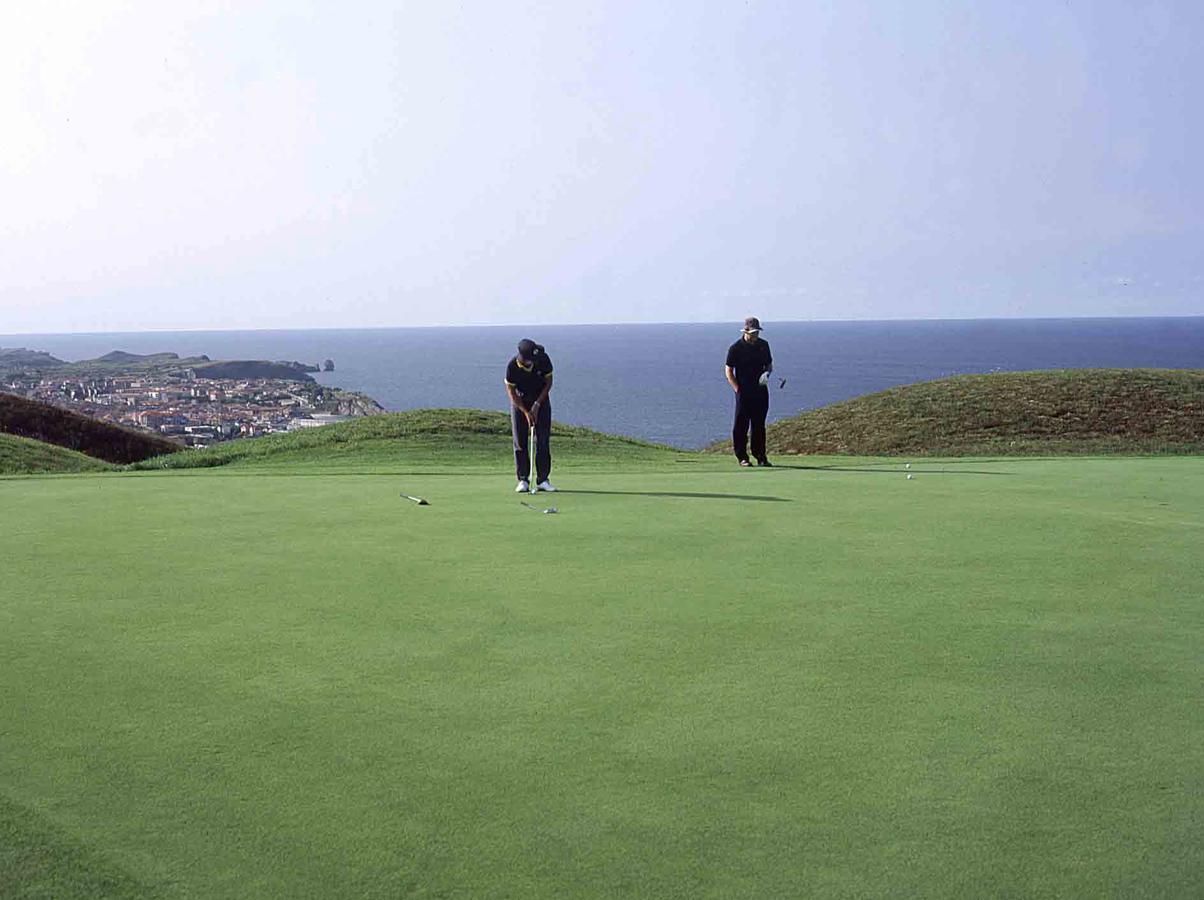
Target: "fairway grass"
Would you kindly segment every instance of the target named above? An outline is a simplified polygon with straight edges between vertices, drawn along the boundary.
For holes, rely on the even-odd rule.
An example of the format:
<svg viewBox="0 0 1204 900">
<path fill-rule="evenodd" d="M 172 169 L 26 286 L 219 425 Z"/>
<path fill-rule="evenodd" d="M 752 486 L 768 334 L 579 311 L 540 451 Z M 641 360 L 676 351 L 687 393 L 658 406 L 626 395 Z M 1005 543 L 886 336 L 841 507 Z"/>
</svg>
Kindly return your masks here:
<svg viewBox="0 0 1204 900">
<path fill-rule="evenodd" d="M 489 472 L 473 450 L 460 471 L 451 452 L 427 472 L 337 459 L 337 471 L 239 468 L 1 479 L 0 495 L 0 897 L 568 897 L 1186 897 L 1204 894 L 1204 713 L 1204 458 L 924 459 L 906 480 L 901 461 L 799 458 L 772 469 L 738 470 L 730 460 L 642 450 L 618 464 L 599 458 L 557 468 L 561 494 L 517 497 L 505 458 Z M 524 499 L 560 512 L 544 516 L 518 505 Z"/>
</svg>

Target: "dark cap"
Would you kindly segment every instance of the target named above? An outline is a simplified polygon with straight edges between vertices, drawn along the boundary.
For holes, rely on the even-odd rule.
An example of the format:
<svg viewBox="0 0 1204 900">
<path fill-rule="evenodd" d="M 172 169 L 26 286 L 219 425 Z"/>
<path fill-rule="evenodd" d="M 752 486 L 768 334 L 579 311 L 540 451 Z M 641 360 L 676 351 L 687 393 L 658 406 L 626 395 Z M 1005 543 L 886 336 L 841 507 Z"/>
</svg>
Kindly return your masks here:
<svg viewBox="0 0 1204 900">
<path fill-rule="evenodd" d="M 744 322 L 744 326 L 742 330 L 744 333 L 757 332 L 762 330 L 758 317 L 747 317 Z"/>
<path fill-rule="evenodd" d="M 524 359 L 529 361 L 537 358 L 543 354 L 543 347 L 529 339 L 523 339 L 518 343 L 517 347 L 519 355 Z"/>
</svg>

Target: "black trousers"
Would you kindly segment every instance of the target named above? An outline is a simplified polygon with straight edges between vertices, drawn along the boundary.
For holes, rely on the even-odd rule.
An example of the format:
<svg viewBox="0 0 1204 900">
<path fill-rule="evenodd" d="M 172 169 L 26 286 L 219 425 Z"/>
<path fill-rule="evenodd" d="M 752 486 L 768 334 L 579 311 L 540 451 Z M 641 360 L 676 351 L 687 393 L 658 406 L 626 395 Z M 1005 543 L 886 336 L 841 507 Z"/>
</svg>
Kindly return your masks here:
<svg viewBox="0 0 1204 900">
<path fill-rule="evenodd" d="M 549 478 L 552 464 L 550 448 L 551 414 L 550 403 L 545 402 L 541 407 L 537 417 L 535 458 L 537 483 L 541 483 Z M 530 469 L 529 442 L 529 423 L 524 411 L 512 406 L 511 411 L 514 452 L 517 478 L 521 481 L 528 480 Z"/>
<path fill-rule="evenodd" d="M 766 459 L 766 435 L 765 424 L 769 406 L 769 389 L 764 386 L 742 388 L 736 393 L 733 432 L 733 450 L 737 458 L 743 460 L 748 459 L 747 442 L 751 425 L 751 448 L 753 457 L 759 460 Z"/>
</svg>

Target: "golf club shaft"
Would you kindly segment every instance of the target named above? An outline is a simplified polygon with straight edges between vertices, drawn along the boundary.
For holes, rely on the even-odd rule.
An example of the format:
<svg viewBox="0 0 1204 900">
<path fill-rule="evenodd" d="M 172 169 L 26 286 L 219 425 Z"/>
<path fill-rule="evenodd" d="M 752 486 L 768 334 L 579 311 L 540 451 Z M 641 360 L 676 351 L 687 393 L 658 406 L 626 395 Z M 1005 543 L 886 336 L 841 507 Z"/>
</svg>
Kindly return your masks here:
<svg viewBox="0 0 1204 900">
<path fill-rule="evenodd" d="M 536 426 L 532 424 L 529 430 L 528 452 L 529 456 L 529 489 L 532 494 L 537 493 L 536 468 Z"/>
</svg>

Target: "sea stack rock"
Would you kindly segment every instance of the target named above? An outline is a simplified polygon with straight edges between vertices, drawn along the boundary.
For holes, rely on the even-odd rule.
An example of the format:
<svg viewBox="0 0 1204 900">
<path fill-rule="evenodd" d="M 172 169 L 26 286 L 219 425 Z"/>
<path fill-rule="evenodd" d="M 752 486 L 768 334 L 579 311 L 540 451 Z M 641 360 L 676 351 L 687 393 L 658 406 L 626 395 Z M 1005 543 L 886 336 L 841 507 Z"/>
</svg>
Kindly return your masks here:
<svg viewBox="0 0 1204 900">
<path fill-rule="evenodd" d="M 328 372 L 334 371 L 335 367 L 332 359 L 326 359 L 323 364 L 323 371 Z"/>
</svg>

